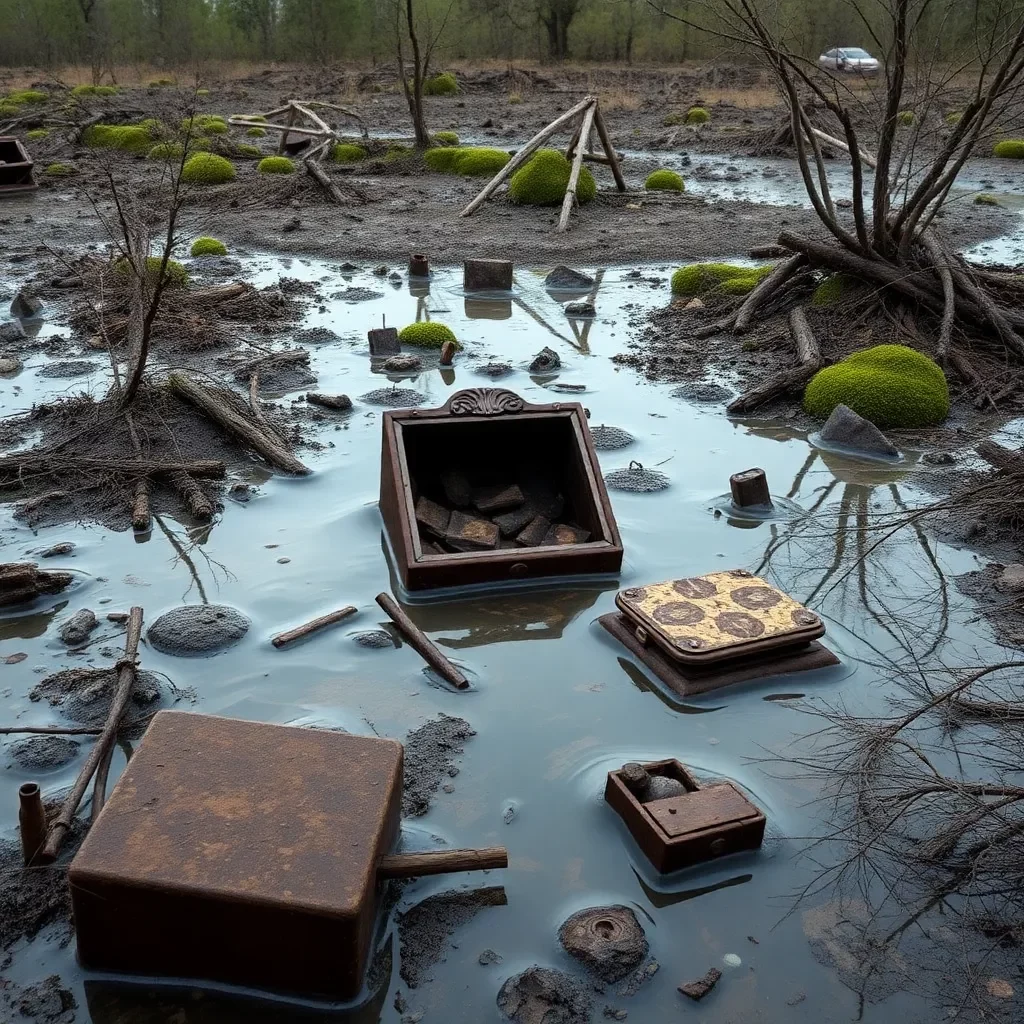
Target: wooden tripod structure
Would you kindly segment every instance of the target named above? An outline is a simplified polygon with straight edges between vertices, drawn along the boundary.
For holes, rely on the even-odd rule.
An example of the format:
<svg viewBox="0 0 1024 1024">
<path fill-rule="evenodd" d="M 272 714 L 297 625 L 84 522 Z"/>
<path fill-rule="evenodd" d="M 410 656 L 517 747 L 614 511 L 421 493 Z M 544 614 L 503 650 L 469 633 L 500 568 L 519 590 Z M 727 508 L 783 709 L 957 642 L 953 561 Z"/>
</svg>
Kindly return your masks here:
<svg viewBox="0 0 1024 1024">
<path fill-rule="evenodd" d="M 546 126 L 523 146 L 460 214 L 464 217 L 469 216 L 485 202 L 503 182 L 524 164 L 546 142 L 558 132 L 574 124 L 574 129 L 565 157 L 573 163 L 556 231 L 563 232 L 567 230 L 572 209 L 577 203 L 577 189 L 583 161 L 607 164 L 611 168 L 618 192 L 626 192 L 626 186 L 619 164 L 619 157 L 613 147 L 596 97 L 587 97 Z M 595 129 L 604 151 L 603 155 L 592 150 L 592 135 Z"/>
</svg>

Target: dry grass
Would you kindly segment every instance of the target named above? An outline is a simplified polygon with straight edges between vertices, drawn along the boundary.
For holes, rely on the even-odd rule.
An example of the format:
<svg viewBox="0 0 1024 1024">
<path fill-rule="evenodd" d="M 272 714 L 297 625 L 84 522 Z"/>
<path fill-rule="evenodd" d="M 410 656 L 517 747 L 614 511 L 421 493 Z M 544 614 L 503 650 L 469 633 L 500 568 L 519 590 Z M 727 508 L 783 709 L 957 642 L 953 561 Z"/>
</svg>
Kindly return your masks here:
<svg viewBox="0 0 1024 1024">
<path fill-rule="evenodd" d="M 741 109 L 766 109 L 783 106 L 778 90 L 764 86 L 753 86 L 746 88 L 727 87 L 723 88 L 703 87 L 700 92 L 701 105 L 707 106 L 722 103 Z"/>
<path fill-rule="evenodd" d="M 609 111 L 619 110 L 631 111 L 639 109 L 643 104 L 643 96 L 639 93 L 623 88 L 597 90 L 602 109 Z"/>
</svg>

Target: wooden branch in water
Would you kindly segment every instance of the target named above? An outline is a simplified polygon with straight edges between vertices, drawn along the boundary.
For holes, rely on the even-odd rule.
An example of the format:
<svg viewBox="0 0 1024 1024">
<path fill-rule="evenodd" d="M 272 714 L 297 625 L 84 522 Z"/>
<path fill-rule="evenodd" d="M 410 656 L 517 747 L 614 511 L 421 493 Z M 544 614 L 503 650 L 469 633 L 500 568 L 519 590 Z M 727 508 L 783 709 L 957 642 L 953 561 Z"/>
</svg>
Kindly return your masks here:
<svg viewBox="0 0 1024 1024">
<path fill-rule="evenodd" d="M 18 735 L 22 734 L 41 735 L 100 735 L 103 731 L 103 727 L 71 727 L 49 726 L 11 726 L 9 727 L 0 727 L 0 735 Z M 155 712 L 129 722 L 121 724 L 119 731 L 129 730 L 150 720 L 157 713 Z"/>
<path fill-rule="evenodd" d="M 1015 452 L 990 439 L 984 439 L 974 447 L 978 455 L 996 469 L 1011 474 L 1024 474 L 1024 455 L 1020 452 Z"/>
<path fill-rule="evenodd" d="M 394 622 L 408 642 L 439 675 L 458 689 L 465 689 L 469 687 L 469 682 L 463 674 L 412 621 L 388 593 L 380 593 L 375 600 Z"/>
<path fill-rule="evenodd" d="M 477 849 L 455 849 L 384 855 L 378 863 L 377 878 L 409 878 L 466 871 L 488 870 L 508 867 L 508 852 L 503 846 Z"/>
<path fill-rule="evenodd" d="M 298 627 L 281 633 L 273 637 L 271 641 L 274 647 L 279 649 L 308 636 L 322 629 L 345 619 L 356 613 L 357 609 L 355 606 L 347 606 L 310 621 Z"/>
<path fill-rule="evenodd" d="M 211 390 L 180 372 L 174 372 L 168 376 L 168 386 L 177 394 L 192 404 L 211 420 L 249 446 L 269 463 L 285 472 L 297 475 L 307 475 L 311 471 L 279 442 L 222 400 Z"/>
<path fill-rule="evenodd" d="M 114 739 L 119 728 L 120 720 L 127 706 L 137 675 L 137 654 L 143 621 L 143 608 L 136 606 L 131 609 L 127 629 L 124 655 L 119 663 L 116 689 L 104 727 L 63 806 L 59 814 L 50 827 L 46 844 L 39 855 L 39 863 L 52 863 L 57 857 L 65 837 L 71 826 L 75 814 L 88 785 Z"/>
<path fill-rule="evenodd" d="M 851 151 L 849 145 L 845 142 L 816 128 L 811 128 L 812 134 L 822 141 L 849 154 Z M 862 149 L 859 149 L 860 158 L 863 163 L 872 168 L 877 167 L 877 161 L 874 156 Z"/>
<path fill-rule="evenodd" d="M 199 486 L 194 478 L 185 472 L 176 472 L 165 475 L 167 482 L 177 493 L 192 516 L 202 521 L 209 521 L 214 515 L 214 505 L 208 497 Z"/>
<path fill-rule="evenodd" d="M 132 510 L 132 523 L 133 529 L 139 532 L 147 532 L 151 526 L 151 519 L 149 481 L 146 477 L 136 481 Z"/>
</svg>

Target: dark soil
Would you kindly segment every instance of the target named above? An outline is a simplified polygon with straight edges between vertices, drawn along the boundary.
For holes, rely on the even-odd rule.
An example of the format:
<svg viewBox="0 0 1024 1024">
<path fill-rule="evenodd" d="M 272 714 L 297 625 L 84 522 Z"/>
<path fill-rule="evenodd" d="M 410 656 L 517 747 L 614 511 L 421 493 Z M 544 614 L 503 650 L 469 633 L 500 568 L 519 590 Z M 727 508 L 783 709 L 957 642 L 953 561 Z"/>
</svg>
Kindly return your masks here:
<svg viewBox="0 0 1024 1024">
<path fill-rule="evenodd" d="M 20 768 L 30 771 L 50 771 L 64 766 L 76 757 L 80 746 L 78 742 L 68 737 L 55 735 L 39 735 L 20 740 L 9 745 L 8 752 Z"/>
<path fill-rule="evenodd" d="M 73 668 L 60 671 L 44 678 L 29 692 L 29 698 L 34 701 L 46 700 L 70 720 L 85 725 L 101 725 L 106 721 L 112 700 L 117 688 L 117 671 L 112 668 Z M 127 715 L 128 722 L 151 715 L 162 707 L 181 699 L 191 697 L 191 692 L 179 690 L 167 681 L 151 672 L 141 671 L 137 677 Z M 145 722 L 138 726 L 138 736 L 145 728 Z M 132 730 L 126 730 L 124 735 L 132 735 Z"/>
<path fill-rule="evenodd" d="M 460 718 L 441 715 L 409 733 L 405 742 L 404 785 L 402 812 L 404 816 L 420 816 L 428 811 L 432 797 L 444 779 L 453 779 L 460 773 L 456 761 L 463 752 L 463 743 L 476 734 L 469 723 Z"/>
</svg>

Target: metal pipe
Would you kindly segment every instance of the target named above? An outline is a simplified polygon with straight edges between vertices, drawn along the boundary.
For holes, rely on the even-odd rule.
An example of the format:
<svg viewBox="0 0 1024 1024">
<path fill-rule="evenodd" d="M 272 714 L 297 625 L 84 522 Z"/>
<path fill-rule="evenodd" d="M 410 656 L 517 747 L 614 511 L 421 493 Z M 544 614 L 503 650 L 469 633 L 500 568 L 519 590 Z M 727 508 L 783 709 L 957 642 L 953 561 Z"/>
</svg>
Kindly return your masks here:
<svg viewBox="0 0 1024 1024">
<path fill-rule="evenodd" d="M 34 862 L 45 844 L 46 836 L 46 818 L 39 785 L 34 782 L 22 783 L 19 789 L 19 825 L 24 864 L 28 866 Z"/>
</svg>

